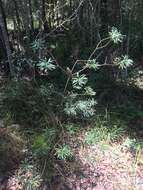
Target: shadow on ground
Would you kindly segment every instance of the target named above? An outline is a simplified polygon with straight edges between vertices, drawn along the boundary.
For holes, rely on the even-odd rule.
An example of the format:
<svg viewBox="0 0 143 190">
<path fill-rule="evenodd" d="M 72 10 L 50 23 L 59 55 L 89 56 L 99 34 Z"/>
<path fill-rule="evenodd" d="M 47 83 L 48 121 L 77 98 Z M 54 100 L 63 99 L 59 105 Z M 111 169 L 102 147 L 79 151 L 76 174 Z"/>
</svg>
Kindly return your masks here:
<svg viewBox="0 0 143 190">
<path fill-rule="evenodd" d="M 123 139 L 112 143 L 105 141 L 99 142 L 93 145 L 85 145 L 83 140 L 87 130 L 91 126 L 86 126 L 75 135 L 67 138 L 67 142 L 71 147 L 74 153 L 74 159 L 67 161 L 58 160 L 54 158 L 52 166 L 53 171 L 53 175 L 50 182 L 45 182 L 46 178 L 42 183 L 41 187 L 33 189 L 48 190 L 116 190 L 120 190 L 133 188 L 137 190 L 143 190 L 143 150 L 140 143 L 143 138 L 143 90 L 136 87 L 125 86 L 121 85 L 117 85 L 103 90 L 97 89 L 98 104 L 96 114 L 98 115 L 102 115 L 113 118 L 117 118 L 125 123 L 126 126 L 125 131 L 125 135 Z M 2 166 L 0 165 L 1 172 L 0 183 L 1 181 L 0 190 L 20 190 L 21 186 L 15 178 L 20 162 L 20 153 L 18 150 L 16 157 L 13 152 L 17 146 L 18 142 L 14 143 L 12 139 L 14 137 L 8 134 L 8 129 L 1 128 L 1 132 L 0 141 L 10 144 L 6 150 L 1 148 L 0 157 L 3 161 Z M 135 138 L 139 144 L 134 151 L 131 145 Z M 2 158 L 5 153 L 8 157 Z M 47 172 L 49 172 L 47 168 L 43 169 Z M 6 143 L 2 145 L 6 148 Z M 5 171 L 1 168 L 6 168 Z M 95 121 L 95 127 L 96 125 L 96 119 Z"/>
</svg>

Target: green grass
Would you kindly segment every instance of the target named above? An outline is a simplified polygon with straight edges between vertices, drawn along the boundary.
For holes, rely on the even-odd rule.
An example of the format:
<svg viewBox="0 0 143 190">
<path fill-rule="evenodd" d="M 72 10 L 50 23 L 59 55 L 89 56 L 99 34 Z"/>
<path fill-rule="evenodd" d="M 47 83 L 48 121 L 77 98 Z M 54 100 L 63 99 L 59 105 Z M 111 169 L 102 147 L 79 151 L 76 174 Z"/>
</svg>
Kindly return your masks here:
<svg viewBox="0 0 143 190">
<path fill-rule="evenodd" d="M 85 136 L 84 142 L 87 144 L 94 144 L 99 142 L 104 141 L 112 142 L 120 140 L 124 137 L 126 130 L 125 131 L 126 127 L 125 124 L 121 121 L 114 117 L 115 118 L 105 117 L 99 117 L 97 116 L 94 124 L 90 127 Z"/>
<path fill-rule="evenodd" d="M 78 133 L 80 129 L 81 129 L 79 125 L 78 124 L 68 123 L 69 124 L 65 124 L 64 127 L 66 130 L 68 134 L 72 136 L 77 134 L 77 131 Z"/>
<path fill-rule="evenodd" d="M 71 159 L 73 157 L 73 153 L 71 149 L 68 145 L 61 145 L 63 146 L 58 146 L 60 147 L 56 148 L 56 154 L 57 158 L 62 159 L 60 160 L 64 160 Z"/>
</svg>

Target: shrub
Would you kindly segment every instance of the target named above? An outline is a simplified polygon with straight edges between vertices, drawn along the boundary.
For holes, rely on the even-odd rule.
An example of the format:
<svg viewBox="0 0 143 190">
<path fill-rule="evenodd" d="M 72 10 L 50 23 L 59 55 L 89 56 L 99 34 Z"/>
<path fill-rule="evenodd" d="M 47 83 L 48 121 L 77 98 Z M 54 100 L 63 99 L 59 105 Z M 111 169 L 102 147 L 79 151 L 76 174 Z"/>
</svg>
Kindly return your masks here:
<svg viewBox="0 0 143 190">
<path fill-rule="evenodd" d="M 56 154 L 57 158 L 64 160 L 69 159 L 73 157 L 73 154 L 70 147 L 67 145 L 61 145 L 63 146 L 58 146 L 60 147 L 56 148 Z"/>
<path fill-rule="evenodd" d="M 57 132 L 55 128 L 47 128 L 42 131 L 44 132 L 39 135 L 40 134 L 35 134 L 33 138 L 32 145 L 32 149 L 33 155 L 37 157 L 38 158 L 45 158 L 49 155 L 51 150 L 53 150 L 54 146 L 56 143 Z"/>
<path fill-rule="evenodd" d="M 56 105 L 56 102 L 51 100 L 54 98 L 52 94 L 53 93 L 53 89 L 52 85 L 48 83 L 48 84 L 44 85 L 38 84 L 36 87 L 34 83 L 22 81 L 13 81 L 9 83 L 8 82 L 6 89 L 5 89 L 3 105 L 3 113 L 4 112 L 6 117 L 7 113 L 9 113 L 14 122 L 16 122 L 31 126 L 35 126 L 39 127 L 44 124 L 48 126 L 48 121 L 51 125 L 50 116 L 52 115 L 51 106 L 52 104 L 52 106 Z"/>
<path fill-rule="evenodd" d="M 70 124 L 65 124 L 64 127 L 70 136 L 71 135 L 75 135 L 79 130 L 80 128 L 81 127 L 75 124 L 69 123 Z"/>
<path fill-rule="evenodd" d="M 88 130 L 85 136 L 84 142 L 89 145 L 98 143 L 102 141 L 106 141 L 111 142 L 120 140 L 124 137 L 125 133 L 125 124 L 117 118 L 104 118 L 104 117 L 100 119 L 101 118 L 97 116 L 95 122 L 95 126 L 91 129 Z"/>
</svg>

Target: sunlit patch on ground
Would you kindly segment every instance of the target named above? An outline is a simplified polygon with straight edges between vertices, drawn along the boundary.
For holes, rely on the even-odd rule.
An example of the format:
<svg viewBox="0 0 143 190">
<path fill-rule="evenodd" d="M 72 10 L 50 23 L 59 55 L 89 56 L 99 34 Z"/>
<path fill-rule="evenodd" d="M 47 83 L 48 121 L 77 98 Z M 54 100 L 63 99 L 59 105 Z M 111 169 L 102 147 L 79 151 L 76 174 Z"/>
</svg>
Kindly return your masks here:
<svg viewBox="0 0 143 190">
<path fill-rule="evenodd" d="M 127 145 L 129 140 L 127 137 L 122 143 L 118 144 L 109 144 L 106 142 L 102 142 L 95 145 L 88 145 L 83 148 L 79 148 L 79 150 L 76 154 L 77 165 L 79 161 L 81 167 L 79 171 L 74 173 L 70 174 L 67 179 L 70 189 L 75 190 L 143 190 L 143 153 L 140 147 L 135 150 Z"/>
</svg>

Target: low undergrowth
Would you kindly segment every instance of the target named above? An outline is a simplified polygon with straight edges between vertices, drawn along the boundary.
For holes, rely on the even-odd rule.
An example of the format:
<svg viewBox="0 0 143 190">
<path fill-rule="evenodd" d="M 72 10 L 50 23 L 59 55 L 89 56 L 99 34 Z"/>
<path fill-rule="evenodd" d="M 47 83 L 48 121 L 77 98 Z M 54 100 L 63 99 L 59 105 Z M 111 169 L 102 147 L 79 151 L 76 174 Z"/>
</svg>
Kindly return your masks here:
<svg viewBox="0 0 143 190">
<path fill-rule="evenodd" d="M 101 115 L 94 119 L 93 123 L 89 127 L 89 125 L 83 127 L 78 124 L 68 123 L 63 125 L 63 138 L 56 142 L 53 135 L 57 134 L 54 128 L 49 128 L 41 129 L 40 135 L 37 135 L 37 129 L 26 130 L 22 129 L 21 132 L 26 136 L 24 156 L 25 156 L 15 171 L 13 169 L 13 174 L 9 179 L 7 185 L 10 189 L 13 183 L 16 189 L 20 190 L 21 188 L 26 190 L 30 188 L 34 190 L 43 187 L 47 183 L 47 187 L 52 189 L 61 186 L 61 188 L 65 188 L 77 189 L 78 185 L 82 189 L 83 186 L 90 186 L 90 190 L 95 188 L 98 190 L 100 186 L 104 183 L 107 190 L 110 185 L 110 189 L 117 186 L 119 190 L 126 186 L 126 189 L 134 185 L 134 189 L 138 190 L 141 186 L 137 180 L 142 181 L 142 177 L 138 175 L 142 170 L 143 163 L 142 146 L 142 142 L 136 138 L 129 135 L 127 131 L 128 128 L 124 122 L 120 122 L 114 115 L 113 119 L 110 113 L 110 117 L 106 118 L 102 116 L 102 120 L 100 120 Z M 128 182 L 133 178 L 130 176 L 136 176 L 136 180 L 133 185 Z M 127 182 L 123 181 L 122 171 L 124 175 L 128 175 Z M 15 155 L 17 151 L 15 147 L 12 154 Z M 106 179 L 110 174 L 110 181 Z M 118 173 L 116 177 L 114 171 Z M 11 140 L 8 145 L 11 146 Z M 60 183 L 56 182 L 57 178 Z M 17 141 L 13 146 L 17 145 Z M 129 165 L 131 167 L 125 167 Z M 90 181 L 91 179 L 95 181 Z"/>
<path fill-rule="evenodd" d="M 7 185 L 10 186 L 12 181 L 18 190 L 22 189 L 27 190 L 30 188 L 34 190 L 42 187 L 46 184 L 50 189 L 55 189 L 56 178 L 60 180 L 60 185 L 66 189 L 67 185 L 71 186 L 72 190 L 78 188 L 71 185 L 66 179 L 73 180 L 73 184 L 76 183 L 75 175 L 80 178 L 79 174 L 81 169 L 87 174 L 85 181 L 89 178 L 93 178 L 97 181 L 95 187 L 99 185 L 97 177 L 94 178 L 92 173 L 93 172 L 83 166 L 88 164 L 90 168 L 94 167 L 94 173 L 100 176 L 102 172 L 107 177 L 110 172 L 113 178 L 114 173 L 111 169 L 112 165 L 117 164 L 116 160 L 120 160 L 120 164 L 123 166 L 125 174 L 132 175 L 141 172 L 142 163 L 142 139 L 137 135 L 142 133 L 142 106 L 136 106 L 130 100 L 121 105 L 112 106 L 105 109 L 99 105 L 97 107 L 96 114 L 90 119 L 85 119 L 69 118 L 62 112 L 62 118 L 59 112 L 59 99 L 53 99 L 54 92 L 50 84 L 47 85 L 38 83 L 38 85 L 23 81 L 19 82 L 14 81 L 6 86 L 3 92 L 4 94 L 2 108 L 3 106 L 3 112 L 0 117 L 3 117 L 3 128 L 1 128 L 0 138 L 1 142 L 0 149 L 0 165 L 1 173 L 11 174 Z M 129 165 L 128 158 L 131 161 L 133 170 L 128 171 L 125 165 Z M 107 168 L 106 161 L 109 166 L 109 170 L 105 172 L 105 164 Z M 78 185 L 83 186 L 79 178 Z M 14 124 L 19 124 L 17 129 Z M 128 180 L 133 180 L 129 176 Z M 91 184 L 91 182 L 86 182 L 86 184 Z M 118 182 L 117 178 L 113 179 Z M 120 170 L 117 166 L 116 170 Z M 61 96 L 56 94 L 57 97 Z M 119 177 L 121 174 L 119 171 Z"/>
</svg>

